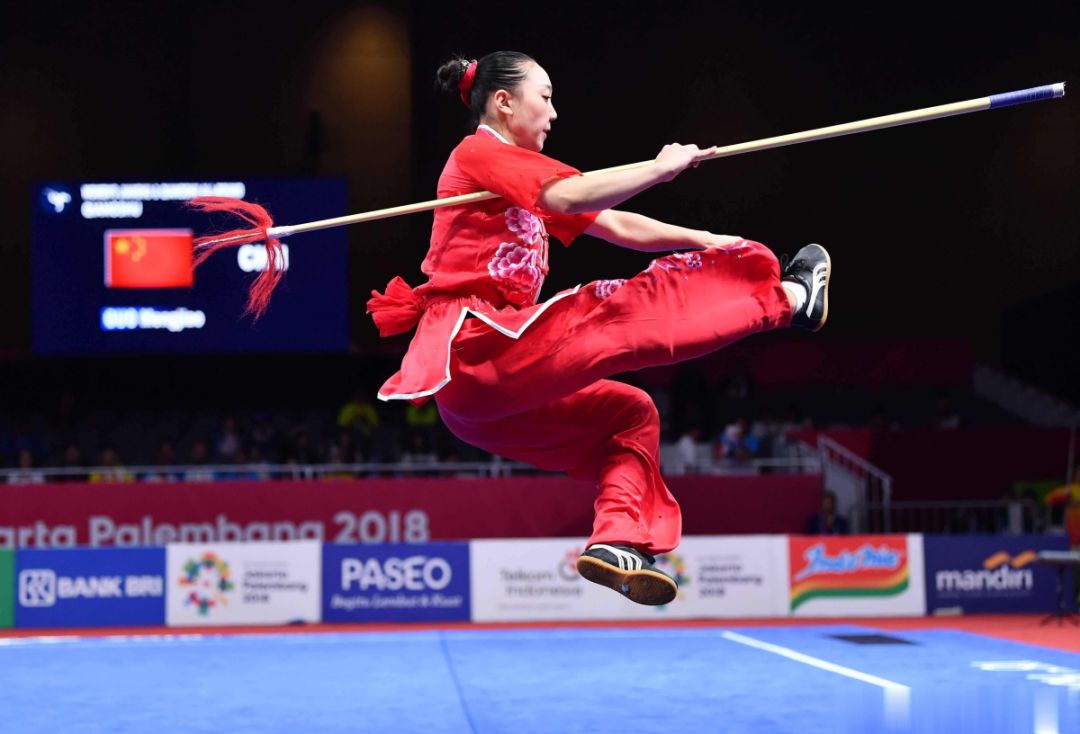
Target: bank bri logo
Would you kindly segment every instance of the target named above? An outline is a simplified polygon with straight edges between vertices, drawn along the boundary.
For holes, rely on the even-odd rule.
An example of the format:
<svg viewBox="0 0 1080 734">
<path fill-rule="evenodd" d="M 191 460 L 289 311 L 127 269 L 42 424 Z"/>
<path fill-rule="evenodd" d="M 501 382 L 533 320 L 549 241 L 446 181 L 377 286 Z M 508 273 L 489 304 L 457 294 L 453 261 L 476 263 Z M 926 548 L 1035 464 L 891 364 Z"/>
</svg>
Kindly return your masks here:
<svg viewBox="0 0 1080 734">
<path fill-rule="evenodd" d="M 908 550 L 906 536 L 796 537 L 789 538 L 790 582 L 790 607 L 792 611 L 811 599 L 823 597 L 875 597 L 900 595 L 907 589 L 909 584 Z"/>
<path fill-rule="evenodd" d="M 50 569 L 24 569 L 19 574 L 19 602 L 22 607 L 50 607 L 56 605 L 56 573 Z"/>
<path fill-rule="evenodd" d="M 235 589 L 235 584 L 230 577 L 230 569 L 227 563 L 212 552 L 208 551 L 197 559 L 190 559 L 183 565 L 183 574 L 179 581 L 181 587 L 189 589 L 183 604 L 187 606 L 194 605 L 198 607 L 200 615 L 207 616 L 213 607 L 228 605 L 227 593 Z"/>
</svg>

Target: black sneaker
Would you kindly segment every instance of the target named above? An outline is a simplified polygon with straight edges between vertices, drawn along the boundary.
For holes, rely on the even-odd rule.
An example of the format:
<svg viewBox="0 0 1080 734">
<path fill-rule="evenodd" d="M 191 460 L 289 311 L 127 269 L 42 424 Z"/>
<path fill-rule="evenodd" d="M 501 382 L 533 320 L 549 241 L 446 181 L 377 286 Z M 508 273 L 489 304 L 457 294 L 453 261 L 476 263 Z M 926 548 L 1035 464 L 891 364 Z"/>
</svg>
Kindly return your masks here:
<svg viewBox="0 0 1080 734">
<path fill-rule="evenodd" d="M 828 314 L 828 288 L 831 271 L 831 259 L 826 250 L 818 244 L 809 244 L 798 251 L 792 260 L 783 269 L 782 280 L 799 283 L 806 289 L 807 299 L 803 307 L 793 313 L 791 326 L 815 332 L 824 327 Z"/>
<path fill-rule="evenodd" d="M 678 589 L 676 581 L 656 568 L 654 557 L 629 546 L 621 545 L 593 544 L 578 558 L 577 569 L 581 576 L 594 583 L 611 588 L 639 604 L 656 606 L 670 603 L 675 599 Z"/>
</svg>

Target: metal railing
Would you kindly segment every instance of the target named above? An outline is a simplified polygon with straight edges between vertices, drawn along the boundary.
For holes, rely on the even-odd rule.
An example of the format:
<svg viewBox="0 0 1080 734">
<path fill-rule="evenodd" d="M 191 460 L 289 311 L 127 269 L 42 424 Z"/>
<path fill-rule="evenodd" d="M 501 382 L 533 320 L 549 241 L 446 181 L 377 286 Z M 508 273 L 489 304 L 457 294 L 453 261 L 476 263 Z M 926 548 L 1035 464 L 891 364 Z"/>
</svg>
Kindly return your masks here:
<svg viewBox="0 0 1080 734">
<path fill-rule="evenodd" d="M 860 532 L 873 533 L 885 532 L 943 534 L 1041 534 L 1054 529 L 1051 516 L 1051 508 L 1033 501 L 1016 499 L 992 501 L 872 502 L 860 507 L 862 524 Z"/>
<path fill-rule="evenodd" d="M 822 434 L 817 437 L 821 459 L 824 489 L 836 495 L 838 512 L 850 518 L 851 532 L 891 532 L 891 514 L 886 512 L 881 515 L 879 526 L 874 530 L 870 530 L 872 521 L 868 513 L 871 506 L 889 508 L 892 498 L 892 477 L 882 470 L 835 441 Z"/>
<path fill-rule="evenodd" d="M 0 470 L 0 481 L 10 484 L 53 482 L 115 482 L 120 483 L 136 481 L 159 482 L 205 482 L 239 480 L 314 480 L 428 475 L 474 477 L 503 477 L 515 474 L 539 474 L 543 472 L 525 464 L 500 460 L 479 462 L 450 462 L 408 461 L 391 463 L 285 464 L 238 464 L 94 467 L 16 469 Z"/>
<path fill-rule="evenodd" d="M 513 476 L 553 474 L 522 463 L 494 457 L 490 461 L 460 462 L 417 460 L 390 463 L 284 464 L 240 464 L 147 466 L 8 469 L 0 470 L 0 484 L 36 484 L 50 482 L 204 482 L 246 480 L 263 481 L 293 480 L 306 481 L 363 478 L 410 477 L 496 478 Z M 815 456 L 791 458 L 766 458 L 735 462 L 715 461 L 686 473 L 711 474 L 820 473 L 820 463 Z"/>
</svg>

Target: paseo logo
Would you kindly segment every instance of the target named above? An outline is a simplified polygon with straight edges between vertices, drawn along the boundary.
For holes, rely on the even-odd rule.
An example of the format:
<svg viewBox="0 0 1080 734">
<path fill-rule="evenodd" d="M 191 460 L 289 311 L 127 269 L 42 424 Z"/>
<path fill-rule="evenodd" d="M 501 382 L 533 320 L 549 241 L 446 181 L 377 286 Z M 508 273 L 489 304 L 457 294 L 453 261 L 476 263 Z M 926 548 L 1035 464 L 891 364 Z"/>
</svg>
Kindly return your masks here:
<svg viewBox="0 0 1080 734">
<path fill-rule="evenodd" d="M 789 538 L 790 584 L 790 602 L 792 611 L 811 599 L 825 597 L 875 597 L 900 595 L 908 588 L 909 578 L 907 536 L 852 536 L 842 538 L 793 537 Z"/>
<path fill-rule="evenodd" d="M 179 580 L 180 587 L 188 592 L 184 600 L 185 606 L 197 606 L 200 615 L 205 616 L 215 607 L 227 605 L 228 598 L 227 594 L 235 589 L 235 584 L 231 578 L 230 566 L 215 553 L 207 551 L 197 558 L 188 560 L 183 567 L 183 572 Z"/>
<path fill-rule="evenodd" d="M 451 564 L 444 557 L 416 555 L 405 558 L 390 557 L 385 559 L 371 558 L 364 560 L 357 558 L 344 558 L 341 565 L 341 590 L 346 591 L 356 590 L 363 591 L 441 591 L 451 583 L 453 575 Z"/>
</svg>

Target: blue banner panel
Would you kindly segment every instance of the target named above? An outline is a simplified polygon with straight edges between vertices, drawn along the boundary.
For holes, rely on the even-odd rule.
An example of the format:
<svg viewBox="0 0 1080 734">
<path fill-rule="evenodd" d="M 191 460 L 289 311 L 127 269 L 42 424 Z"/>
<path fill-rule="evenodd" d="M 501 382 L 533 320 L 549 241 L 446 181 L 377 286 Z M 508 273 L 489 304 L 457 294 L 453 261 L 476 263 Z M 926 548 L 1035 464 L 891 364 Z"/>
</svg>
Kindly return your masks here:
<svg viewBox="0 0 1080 734">
<path fill-rule="evenodd" d="M 323 620 L 327 622 L 390 622 L 468 620 L 470 615 L 469 543 L 438 543 L 433 544 L 341 545 L 323 545 Z"/>
<path fill-rule="evenodd" d="M 960 610 L 965 613 L 1052 612 L 1056 607 L 1056 588 L 1058 569 L 1038 562 L 1035 555 L 1042 550 L 1068 551 L 1068 540 L 1063 536 L 940 536 L 926 535 L 924 541 L 927 612 L 942 610 Z M 1065 569 L 1066 599 L 1071 598 L 1071 569 Z"/>
<path fill-rule="evenodd" d="M 63 627 L 163 625 L 165 621 L 165 548 L 109 548 L 105 549 L 62 549 L 18 550 L 16 554 L 16 574 L 15 623 L 16 627 Z"/>
</svg>

